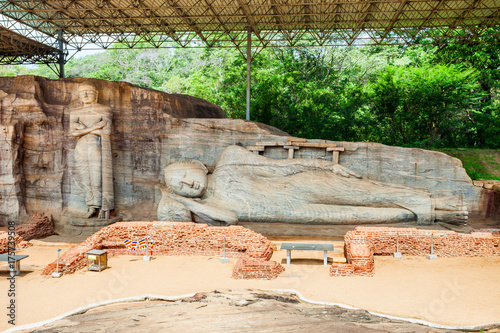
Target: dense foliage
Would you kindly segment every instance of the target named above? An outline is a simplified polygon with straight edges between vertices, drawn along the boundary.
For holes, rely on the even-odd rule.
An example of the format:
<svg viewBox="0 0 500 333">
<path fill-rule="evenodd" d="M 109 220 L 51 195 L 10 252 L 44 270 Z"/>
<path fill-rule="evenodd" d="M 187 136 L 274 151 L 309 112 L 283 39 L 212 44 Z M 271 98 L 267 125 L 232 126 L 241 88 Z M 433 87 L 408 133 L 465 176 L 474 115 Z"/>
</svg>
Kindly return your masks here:
<svg viewBox="0 0 500 333">
<path fill-rule="evenodd" d="M 383 142 L 392 145 L 423 147 L 467 147 L 500 148 L 500 101 L 497 95 L 499 87 L 500 47 L 497 43 L 466 45 L 449 45 L 441 48 L 427 45 L 351 47 L 265 48 L 252 61 L 252 90 L 251 105 L 252 119 L 275 126 L 293 135 L 309 138 L 320 138 L 334 140 Z M 230 48 L 214 49 L 184 49 L 128 50 L 116 49 L 72 60 L 66 67 L 67 76 L 123 81 L 171 93 L 191 94 L 222 106 L 230 118 L 245 118 L 246 62 L 237 50 Z M 27 73 L 27 69 L 20 67 L 1 67 L 0 75 L 11 75 Z M 49 76 L 53 74 L 42 66 L 36 70 L 38 74 Z"/>
</svg>

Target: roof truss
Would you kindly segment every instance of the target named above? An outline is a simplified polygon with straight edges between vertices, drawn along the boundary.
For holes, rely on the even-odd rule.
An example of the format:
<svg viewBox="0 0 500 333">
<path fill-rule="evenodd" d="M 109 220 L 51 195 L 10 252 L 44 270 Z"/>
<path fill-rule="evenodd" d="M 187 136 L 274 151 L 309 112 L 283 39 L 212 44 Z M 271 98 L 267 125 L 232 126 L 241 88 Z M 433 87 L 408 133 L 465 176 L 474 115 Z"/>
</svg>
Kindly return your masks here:
<svg viewBox="0 0 500 333">
<path fill-rule="evenodd" d="M 60 37 L 68 49 L 77 51 L 89 44 L 95 44 L 105 49 L 118 41 L 131 48 L 143 47 L 200 46 L 224 46 L 231 45 L 241 49 L 246 46 L 248 30 L 252 32 L 253 47 L 260 48 L 271 46 L 296 46 L 301 44 L 336 45 L 399 43 L 410 43 L 416 39 L 429 38 L 435 43 L 455 41 L 466 42 L 474 39 L 482 30 L 493 27 L 499 32 L 500 19 L 499 14 L 500 0 L 335 0 L 331 1 L 297 0 L 36 0 L 0 0 L 0 12 L 6 19 L 0 19 L 0 25 L 43 44 L 56 48 Z M 457 33 L 458 29 L 467 31 L 466 36 Z M 431 31 L 440 31 L 432 35 Z"/>
<path fill-rule="evenodd" d="M 53 63 L 59 61 L 59 50 L 38 42 L 32 40 L 5 28 L 0 27 L 0 64 L 18 64 L 29 63 L 33 64 L 38 63 Z"/>
</svg>

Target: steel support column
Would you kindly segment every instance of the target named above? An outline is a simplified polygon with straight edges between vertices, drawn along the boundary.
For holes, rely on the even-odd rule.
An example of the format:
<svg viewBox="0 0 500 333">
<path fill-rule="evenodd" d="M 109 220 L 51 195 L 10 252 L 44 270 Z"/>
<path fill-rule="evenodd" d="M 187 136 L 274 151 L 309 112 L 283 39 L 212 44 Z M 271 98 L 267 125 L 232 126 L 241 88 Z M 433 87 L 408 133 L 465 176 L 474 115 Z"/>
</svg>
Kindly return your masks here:
<svg viewBox="0 0 500 333">
<path fill-rule="evenodd" d="M 63 39 L 62 30 L 60 30 L 58 36 L 59 56 L 58 62 L 59 64 L 59 78 L 64 78 L 65 76 L 64 67 L 65 61 L 64 48 Z"/>
<path fill-rule="evenodd" d="M 246 54 L 247 62 L 247 86 L 246 91 L 247 89 L 246 102 L 246 120 L 250 120 L 250 100 L 251 78 L 251 45 L 252 43 L 251 38 L 252 28 L 248 26 L 247 41 L 247 56 Z"/>
</svg>

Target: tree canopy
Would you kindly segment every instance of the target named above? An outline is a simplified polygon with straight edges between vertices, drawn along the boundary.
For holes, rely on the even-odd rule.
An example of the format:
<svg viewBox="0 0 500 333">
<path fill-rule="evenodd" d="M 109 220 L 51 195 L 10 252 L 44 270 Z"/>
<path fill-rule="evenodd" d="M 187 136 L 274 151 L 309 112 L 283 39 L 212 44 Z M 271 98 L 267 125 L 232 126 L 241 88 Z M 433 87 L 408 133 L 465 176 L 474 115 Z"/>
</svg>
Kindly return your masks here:
<svg viewBox="0 0 500 333">
<path fill-rule="evenodd" d="M 434 147 L 457 147 L 500 148 L 500 101 L 498 95 L 500 72 L 500 46 L 494 42 L 482 44 L 435 46 L 425 44 L 406 46 L 266 48 L 255 57 L 252 63 L 251 116 L 253 120 L 268 124 L 300 137 L 352 141 L 371 141 L 394 145 L 429 148 Z M 229 48 L 212 49 L 169 49 L 135 50 L 111 49 L 101 53 L 74 59 L 66 67 L 67 76 L 85 77 L 127 82 L 171 93 L 187 94 L 202 98 L 221 106 L 230 118 L 245 118 L 246 78 L 246 62 L 237 50 Z M 10 66 L 0 68 L 0 76 L 33 73 L 49 77 L 54 75 L 42 66 L 37 69 Z M 490 39 L 487 32 L 481 38 Z"/>
</svg>

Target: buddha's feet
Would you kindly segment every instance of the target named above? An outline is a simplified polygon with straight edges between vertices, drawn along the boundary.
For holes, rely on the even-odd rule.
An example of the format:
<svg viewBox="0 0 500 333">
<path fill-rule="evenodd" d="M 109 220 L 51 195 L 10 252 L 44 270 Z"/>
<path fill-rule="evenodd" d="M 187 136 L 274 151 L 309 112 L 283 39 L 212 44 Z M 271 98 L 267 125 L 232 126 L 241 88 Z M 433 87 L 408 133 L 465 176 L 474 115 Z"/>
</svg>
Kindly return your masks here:
<svg viewBox="0 0 500 333">
<path fill-rule="evenodd" d="M 83 218 L 85 218 L 89 219 L 94 216 L 97 215 L 98 211 L 98 209 L 94 207 L 89 207 L 87 213 L 83 215 Z"/>
<path fill-rule="evenodd" d="M 468 219 L 468 212 L 464 195 L 456 195 L 456 196 L 436 198 L 434 202 L 435 206 L 435 222 L 448 222 L 456 224 L 465 225 Z"/>
</svg>

